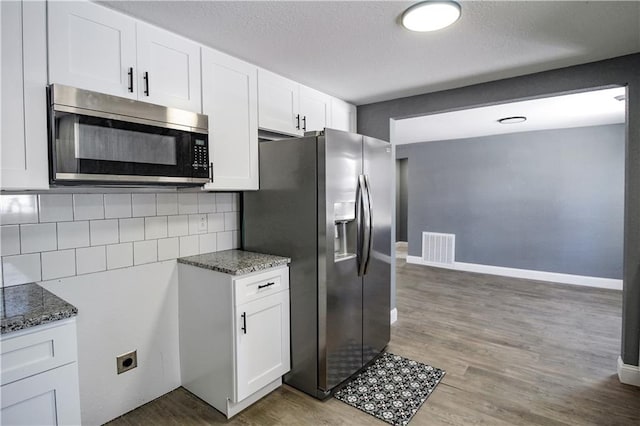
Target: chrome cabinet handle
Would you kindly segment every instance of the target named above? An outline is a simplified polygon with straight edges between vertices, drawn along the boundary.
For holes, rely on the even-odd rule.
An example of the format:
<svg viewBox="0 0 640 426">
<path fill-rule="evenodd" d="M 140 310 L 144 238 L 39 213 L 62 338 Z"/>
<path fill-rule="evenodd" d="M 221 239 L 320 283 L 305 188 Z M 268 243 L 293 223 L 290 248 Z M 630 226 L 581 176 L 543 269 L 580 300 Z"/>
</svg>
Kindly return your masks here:
<svg viewBox="0 0 640 426">
<path fill-rule="evenodd" d="M 246 317 L 246 312 L 244 312 L 241 316 L 243 320 L 243 327 L 242 325 L 241 329 L 243 332 L 243 334 L 247 334 Z"/>
<path fill-rule="evenodd" d="M 306 128 L 306 116 L 304 116 L 302 120 L 303 122 L 303 131 L 304 131 L 308 130 Z"/>
<path fill-rule="evenodd" d="M 300 114 L 297 114 L 296 117 L 297 122 L 296 127 L 296 129 L 300 130 Z"/>
</svg>

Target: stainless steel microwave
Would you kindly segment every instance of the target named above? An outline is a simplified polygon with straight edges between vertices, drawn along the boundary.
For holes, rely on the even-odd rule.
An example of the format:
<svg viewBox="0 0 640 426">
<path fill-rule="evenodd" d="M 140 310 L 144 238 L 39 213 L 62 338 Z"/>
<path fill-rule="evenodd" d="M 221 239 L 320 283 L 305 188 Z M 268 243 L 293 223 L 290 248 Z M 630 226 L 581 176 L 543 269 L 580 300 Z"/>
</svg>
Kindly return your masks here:
<svg viewBox="0 0 640 426">
<path fill-rule="evenodd" d="M 132 184 L 173 185 L 177 186 L 200 185 L 210 181 L 210 172 L 208 150 L 208 116 L 200 114 L 56 84 L 48 87 L 50 180 L 52 184 L 72 185 L 77 184 Z"/>
</svg>

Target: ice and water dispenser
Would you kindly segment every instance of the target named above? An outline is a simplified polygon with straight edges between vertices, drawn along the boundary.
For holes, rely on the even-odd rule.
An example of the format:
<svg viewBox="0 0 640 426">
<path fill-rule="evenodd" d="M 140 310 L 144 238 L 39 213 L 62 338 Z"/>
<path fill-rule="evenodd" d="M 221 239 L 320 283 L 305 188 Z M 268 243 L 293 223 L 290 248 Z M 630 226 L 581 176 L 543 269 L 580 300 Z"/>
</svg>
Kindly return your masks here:
<svg viewBox="0 0 640 426">
<path fill-rule="evenodd" d="M 335 231 L 334 248 L 335 262 L 356 257 L 355 250 L 356 227 L 355 218 L 355 201 L 348 201 L 346 202 L 334 203 L 334 225 Z"/>
</svg>

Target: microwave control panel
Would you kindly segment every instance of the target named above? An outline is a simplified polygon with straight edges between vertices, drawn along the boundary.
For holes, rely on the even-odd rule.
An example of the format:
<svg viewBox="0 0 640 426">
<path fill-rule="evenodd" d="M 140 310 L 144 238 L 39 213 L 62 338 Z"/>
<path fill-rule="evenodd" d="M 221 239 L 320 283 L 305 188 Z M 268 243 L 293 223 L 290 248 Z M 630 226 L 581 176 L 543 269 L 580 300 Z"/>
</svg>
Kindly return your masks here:
<svg viewBox="0 0 640 426">
<path fill-rule="evenodd" d="M 195 139 L 193 146 L 193 161 L 192 165 L 194 170 L 194 175 L 199 176 L 201 175 L 207 177 L 209 172 L 208 171 L 209 166 L 208 161 L 209 157 L 208 150 L 208 145 L 205 139 Z"/>
</svg>

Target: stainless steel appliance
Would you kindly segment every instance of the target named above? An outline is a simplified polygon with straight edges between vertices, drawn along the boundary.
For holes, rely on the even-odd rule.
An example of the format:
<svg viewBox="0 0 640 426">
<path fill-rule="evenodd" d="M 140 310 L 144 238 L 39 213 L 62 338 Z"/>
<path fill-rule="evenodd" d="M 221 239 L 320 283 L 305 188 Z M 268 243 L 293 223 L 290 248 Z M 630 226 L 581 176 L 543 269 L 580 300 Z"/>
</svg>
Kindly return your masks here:
<svg viewBox="0 0 640 426">
<path fill-rule="evenodd" d="M 260 191 L 243 193 L 243 243 L 246 250 L 270 253 L 290 257 L 291 361 L 291 372 L 285 376 L 285 382 L 315 397 L 322 398 L 329 396 L 333 388 L 355 373 L 384 350 L 390 339 L 390 290 L 392 178 L 391 148 L 389 143 L 361 135 L 330 129 L 320 133 L 300 138 L 263 142 L 259 144 L 260 167 Z"/>
<path fill-rule="evenodd" d="M 201 114 L 55 84 L 48 87 L 50 181 L 54 184 L 104 183 L 109 184 L 139 184 L 200 185 L 209 181 L 208 134 L 208 117 Z"/>
</svg>

